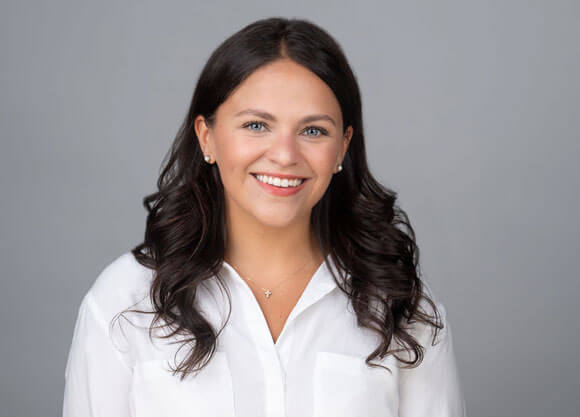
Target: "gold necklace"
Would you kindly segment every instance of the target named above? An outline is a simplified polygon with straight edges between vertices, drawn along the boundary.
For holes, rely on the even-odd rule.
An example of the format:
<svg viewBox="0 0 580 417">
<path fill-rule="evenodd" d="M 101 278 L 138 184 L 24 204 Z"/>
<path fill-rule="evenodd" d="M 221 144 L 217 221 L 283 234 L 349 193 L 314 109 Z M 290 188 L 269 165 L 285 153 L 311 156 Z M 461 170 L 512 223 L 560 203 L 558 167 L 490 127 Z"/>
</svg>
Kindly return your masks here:
<svg viewBox="0 0 580 417">
<path fill-rule="evenodd" d="M 271 290 L 266 288 L 260 287 L 264 292 L 266 299 L 269 299 L 273 293 L 272 292 Z M 306 264 L 299 269 L 292 273 L 291 276 L 302 270 L 307 266 L 311 264 L 311 262 L 307 262 Z M 289 279 L 284 280 L 274 287 L 271 289 L 275 289 L 277 288 L 282 284 L 292 278 L 287 278 Z M 254 282 L 258 286 L 257 282 L 251 279 L 246 277 L 247 278 L 241 278 L 252 282 Z M 237 272 L 240 277 L 242 277 L 242 276 L 235 267 L 231 267 Z"/>
</svg>

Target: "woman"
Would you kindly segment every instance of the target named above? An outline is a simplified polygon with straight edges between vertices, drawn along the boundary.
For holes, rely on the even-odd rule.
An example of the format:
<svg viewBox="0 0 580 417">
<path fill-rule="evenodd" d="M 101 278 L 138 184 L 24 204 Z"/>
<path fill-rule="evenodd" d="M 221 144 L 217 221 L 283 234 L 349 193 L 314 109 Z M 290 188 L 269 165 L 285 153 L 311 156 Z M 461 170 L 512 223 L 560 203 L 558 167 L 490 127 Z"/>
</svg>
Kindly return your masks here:
<svg viewBox="0 0 580 417">
<path fill-rule="evenodd" d="M 158 183 L 158 191 L 143 200 L 148 213 L 145 241 L 107 266 L 82 300 L 67 363 L 63 416 L 125 417 L 140 416 L 266 416 L 367 416 L 431 417 L 464 416 L 465 410 L 453 350 L 452 336 L 444 309 L 418 275 L 418 253 L 412 229 L 404 212 L 395 205 L 396 194 L 380 185 L 369 172 L 366 161 L 359 88 L 340 46 L 322 29 L 305 20 L 272 18 L 254 22 L 224 41 L 210 57 L 199 78 L 187 116 L 175 140 Z"/>
</svg>

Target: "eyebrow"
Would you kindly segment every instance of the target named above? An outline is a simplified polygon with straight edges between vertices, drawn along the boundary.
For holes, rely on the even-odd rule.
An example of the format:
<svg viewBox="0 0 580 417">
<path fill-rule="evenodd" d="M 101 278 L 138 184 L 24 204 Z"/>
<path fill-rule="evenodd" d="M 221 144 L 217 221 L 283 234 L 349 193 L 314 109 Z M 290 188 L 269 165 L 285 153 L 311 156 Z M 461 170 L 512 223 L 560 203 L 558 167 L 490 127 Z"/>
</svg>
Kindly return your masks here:
<svg viewBox="0 0 580 417">
<path fill-rule="evenodd" d="M 265 111 L 260 110 L 256 109 L 245 109 L 235 114 L 234 117 L 236 117 L 247 114 L 252 114 L 271 121 L 275 122 L 276 120 L 275 116 Z M 305 117 L 300 120 L 301 123 L 306 123 L 315 121 L 320 120 L 326 120 L 331 122 L 335 126 L 337 126 L 333 118 L 328 115 L 324 114 L 314 114 Z"/>
</svg>

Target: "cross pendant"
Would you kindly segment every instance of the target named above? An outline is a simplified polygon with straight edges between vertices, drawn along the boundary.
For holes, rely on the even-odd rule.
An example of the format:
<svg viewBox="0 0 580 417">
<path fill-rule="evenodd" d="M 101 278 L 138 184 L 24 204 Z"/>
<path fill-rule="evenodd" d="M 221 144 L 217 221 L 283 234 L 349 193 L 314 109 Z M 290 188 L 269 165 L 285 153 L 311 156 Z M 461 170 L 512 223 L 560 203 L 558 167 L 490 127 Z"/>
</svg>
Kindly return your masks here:
<svg viewBox="0 0 580 417">
<path fill-rule="evenodd" d="M 270 298 L 270 297 L 272 293 L 268 290 L 266 290 L 265 293 L 266 298 Z"/>
</svg>

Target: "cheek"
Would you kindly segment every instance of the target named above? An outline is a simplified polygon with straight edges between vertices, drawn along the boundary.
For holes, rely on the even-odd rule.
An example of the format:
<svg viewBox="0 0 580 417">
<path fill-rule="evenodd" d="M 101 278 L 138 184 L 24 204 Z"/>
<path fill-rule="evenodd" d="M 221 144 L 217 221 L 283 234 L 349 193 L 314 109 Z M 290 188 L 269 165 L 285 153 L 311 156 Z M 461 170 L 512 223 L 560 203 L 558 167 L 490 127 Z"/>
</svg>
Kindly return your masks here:
<svg viewBox="0 0 580 417">
<path fill-rule="evenodd" d="M 316 171 L 318 176 L 331 176 L 336 163 L 339 150 L 337 144 L 329 144 L 323 148 L 317 149 L 315 152 L 311 152 L 309 158 L 311 164 Z"/>
<path fill-rule="evenodd" d="M 231 136 L 228 140 L 220 141 L 217 148 L 217 152 L 221 170 L 224 176 L 234 175 L 238 175 L 247 171 L 255 156 L 257 148 L 246 140 L 235 138 L 237 137 Z"/>
</svg>

